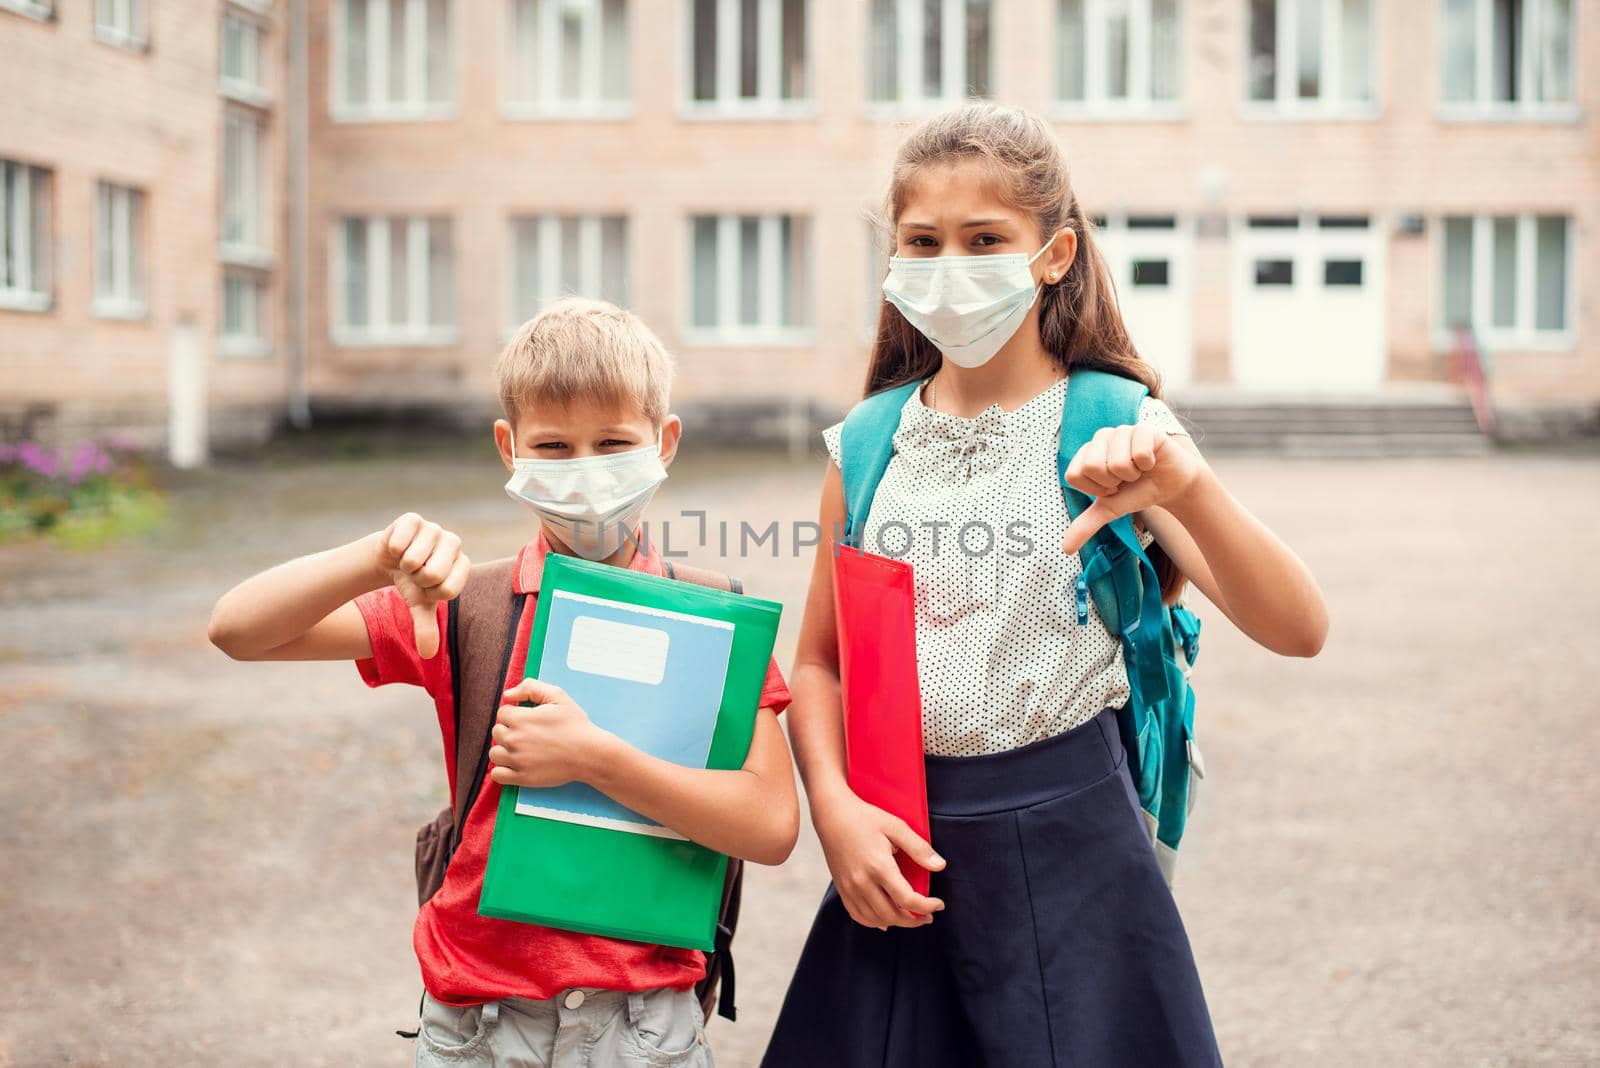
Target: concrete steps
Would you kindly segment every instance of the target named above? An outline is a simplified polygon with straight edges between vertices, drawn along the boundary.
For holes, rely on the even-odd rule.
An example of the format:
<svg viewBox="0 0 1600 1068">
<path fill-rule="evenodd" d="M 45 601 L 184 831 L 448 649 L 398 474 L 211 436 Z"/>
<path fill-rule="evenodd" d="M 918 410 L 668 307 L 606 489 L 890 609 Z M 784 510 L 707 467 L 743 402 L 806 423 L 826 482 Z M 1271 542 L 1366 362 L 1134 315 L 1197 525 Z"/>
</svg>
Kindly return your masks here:
<svg viewBox="0 0 1600 1068">
<path fill-rule="evenodd" d="M 1458 456 L 1482 455 L 1492 449 L 1492 441 L 1480 432 L 1468 400 L 1455 389 L 1423 387 L 1398 388 L 1364 396 L 1255 396 L 1234 391 L 1195 389 L 1175 392 L 1168 402 L 1189 426 L 1197 441 L 1207 452 L 1232 452 L 1309 457 Z"/>
</svg>

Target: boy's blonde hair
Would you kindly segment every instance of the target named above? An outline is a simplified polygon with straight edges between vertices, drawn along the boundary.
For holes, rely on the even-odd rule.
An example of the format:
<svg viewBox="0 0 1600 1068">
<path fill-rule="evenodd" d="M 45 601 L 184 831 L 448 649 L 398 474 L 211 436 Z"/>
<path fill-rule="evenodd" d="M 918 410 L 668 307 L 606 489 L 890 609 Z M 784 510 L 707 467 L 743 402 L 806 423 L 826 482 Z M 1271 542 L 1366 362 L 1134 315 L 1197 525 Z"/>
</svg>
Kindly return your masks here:
<svg viewBox="0 0 1600 1068">
<path fill-rule="evenodd" d="M 580 398 L 592 401 L 610 400 L 635 404 L 658 428 L 667 414 L 673 374 L 673 360 L 657 336 L 634 314 L 607 302 L 573 297 L 557 301 L 523 324 L 499 355 L 495 368 L 498 392 L 507 419 L 515 426 L 520 412 L 535 404 L 563 405 Z"/>
</svg>

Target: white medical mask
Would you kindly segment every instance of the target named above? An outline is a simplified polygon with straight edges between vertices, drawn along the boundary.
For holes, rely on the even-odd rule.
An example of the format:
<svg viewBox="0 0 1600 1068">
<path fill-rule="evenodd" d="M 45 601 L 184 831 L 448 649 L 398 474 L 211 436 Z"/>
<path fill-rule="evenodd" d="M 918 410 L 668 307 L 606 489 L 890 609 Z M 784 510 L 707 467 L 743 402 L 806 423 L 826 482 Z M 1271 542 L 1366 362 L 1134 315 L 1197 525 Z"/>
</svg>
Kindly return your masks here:
<svg viewBox="0 0 1600 1068">
<path fill-rule="evenodd" d="M 517 458 L 513 450 L 513 472 L 505 487 L 509 496 L 524 503 L 576 554 L 590 560 L 604 560 L 618 551 L 636 530 L 645 508 L 667 473 L 661 459 L 659 442 L 624 452 L 569 459 Z"/>
<path fill-rule="evenodd" d="M 964 255 L 933 257 L 891 257 L 889 273 L 881 286 L 886 297 L 910 323 L 955 364 L 971 369 L 987 363 L 1018 330 L 1039 292 L 1029 268 L 1054 243 L 1054 236 L 1035 254 Z"/>
</svg>

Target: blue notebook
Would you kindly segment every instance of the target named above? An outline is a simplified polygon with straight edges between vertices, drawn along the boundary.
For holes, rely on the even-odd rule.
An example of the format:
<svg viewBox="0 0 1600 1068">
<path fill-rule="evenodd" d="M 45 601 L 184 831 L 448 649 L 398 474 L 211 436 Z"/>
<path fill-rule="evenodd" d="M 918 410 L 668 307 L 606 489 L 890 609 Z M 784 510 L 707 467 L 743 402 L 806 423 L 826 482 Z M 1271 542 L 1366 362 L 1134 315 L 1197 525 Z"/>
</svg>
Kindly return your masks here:
<svg viewBox="0 0 1600 1068">
<path fill-rule="evenodd" d="M 551 594 L 546 635 L 537 677 L 561 687 L 587 712 L 593 722 L 649 754 L 683 766 L 705 768 L 721 704 L 734 631 L 730 622 L 557 589 Z M 524 815 L 678 839 L 683 836 L 616 802 L 587 784 L 575 782 L 552 788 L 519 788 L 515 812 Z"/>
</svg>

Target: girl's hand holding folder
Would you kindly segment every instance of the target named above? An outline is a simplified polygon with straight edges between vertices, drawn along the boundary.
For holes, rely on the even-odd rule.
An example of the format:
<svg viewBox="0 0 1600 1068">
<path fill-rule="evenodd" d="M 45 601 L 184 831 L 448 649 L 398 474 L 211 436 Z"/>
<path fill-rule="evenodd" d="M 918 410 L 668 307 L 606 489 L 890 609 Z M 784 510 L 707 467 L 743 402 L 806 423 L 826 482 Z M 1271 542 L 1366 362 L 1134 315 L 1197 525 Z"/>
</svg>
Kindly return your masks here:
<svg viewBox="0 0 1600 1068">
<path fill-rule="evenodd" d="M 885 931 L 889 926 L 916 927 L 932 922 L 932 914 L 945 908 L 942 900 L 915 894 L 894 859 L 897 849 L 931 872 L 943 869 L 945 862 L 905 821 L 861 800 L 845 786 L 825 798 L 816 799 L 812 806 L 813 820 L 842 903 L 855 922 Z"/>
</svg>

